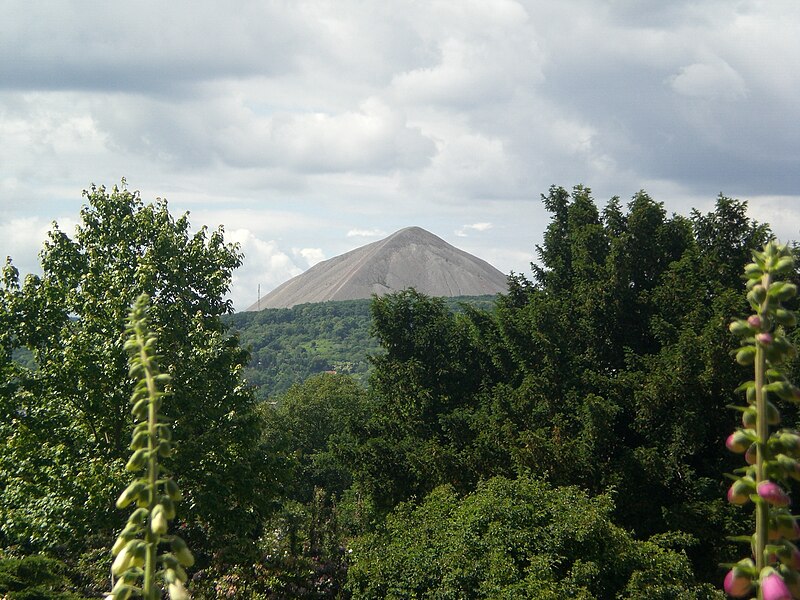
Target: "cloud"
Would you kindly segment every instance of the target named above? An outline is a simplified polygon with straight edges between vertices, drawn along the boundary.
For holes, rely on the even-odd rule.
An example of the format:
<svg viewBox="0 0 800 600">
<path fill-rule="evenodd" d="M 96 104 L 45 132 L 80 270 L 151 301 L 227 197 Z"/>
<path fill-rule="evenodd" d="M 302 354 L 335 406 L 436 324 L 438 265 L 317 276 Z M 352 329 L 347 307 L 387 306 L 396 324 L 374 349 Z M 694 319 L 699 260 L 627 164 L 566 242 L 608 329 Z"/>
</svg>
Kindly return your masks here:
<svg viewBox="0 0 800 600">
<path fill-rule="evenodd" d="M 715 100 L 736 100 L 746 97 L 747 89 L 742 76 L 738 73 L 726 62 L 721 60 L 705 63 L 695 63 L 682 68 L 679 73 L 671 79 L 671 87 L 678 93 L 685 96 Z"/>
<path fill-rule="evenodd" d="M 307 42 L 305 36 L 314 33 L 301 9 L 283 10 L 277 5 L 249 3 L 221 18 L 217 5 L 209 1 L 162 3 L 147 1 L 131 7 L 101 3 L 79 6 L 63 3 L 46 6 L 11 0 L 3 3 L 0 13 L 3 22 L 11 24 L 0 38 L 0 53 L 8 59 L 0 62 L 0 86 L 9 89 L 68 90 L 108 90 L 138 93 L 157 91 L 162 93 L 193 82 L 236 76 L 243 77 L 259 74 L 279 74 L 293 68 Z M 191 26 L 175 30 L 175 23 L 185 23 L 191 20 Z M 264 34 L 262 28 L 267 23 L 270 33 Z M 112 26 L 124 22 L 124 27 Z"/>
<path fill-rule="evenodd" d="M 325 260 L 325 255 L 321 248 L 303 248 L 299 249 L 293 248 L 293 254 L 302 258 L 306 263 L 309 268 L 322 261 Z"/>
<path fill-rule="evenodd" d="M 346 236 L 349 238 L 354 237 L 382 237 L 387 235 L 387 232 L 380 229 L 352 229 L 347 232 Z"/>
<path fill-rule="evenodd" d="M 161 2 L 41 5 L 9 0 L 0 4 L 0 54 L 0 227 L 0 252 L 34 268 L 42 227 L 55 217 L 79 214 L 82 190 L 92 182 L 114 185 L 124 175 L 147 201 L 166 195 L 174 212 L 192 210 L 191 221 L 241 232 L 246 262 L 235 283 L 236 305 L 247 306 L 259 282 L 263 292 L 320 258 L 352 249 L 349 242 L 380 237 L 410 223 L 465 234 L 478 251 L 495 253 L 505 270 L 525 271 L 527 254 L 548 222 L 538 197 L 552 185 L 591 185 L 600 204 L 614 194 L 626 198 L 644 187 L 671 210 L 710 206 L 719 191 L 747 200 L 761 219 L 783 224 L 800 200 L 800 78 L 793 77 L 800 48 L 800 4 L 679 0 L 674 2 L 498 0 L 368 3 L 352 0 L 249 3 L 226 13 L 210 0 Z M 494 224 L 490 235 L 462 226 L 469 219 Z M 190 16 L 192 27 L 174 27 Z"/>
<path fill-rule="evenodd" d="M 256 301 L 258 297 L 258 289 L 264 295 L 285 281 L 301 273 L 303 269 L 294 262 L 287 253 L 281 249 L 276 241 L 260 239 L 247 229 L 237 229 L 226 233 L 226 240 L 239 244 L 247 259 L 246 263 L 234 272 L 230 295 L 237 310 L 243 310 Z"/>
<path fill-rule="evenodd" d="M 292 114 L 284 113 L 264 118 L 242 111 L 242 118 L 237 122 L 231 122 L 219 132 L 218 146 L 221 158 L 231 165 L 244 167 L 281 166 L 297 171 L 322 173 L 347 171 L 376 172 L 418 168 L 428 164 L 436 149 L 434 143 L 422 133 L 418 127 L 409 126 L 401 113 L 376 98 L 368 98 L 357 109 L 334 114 L 322 112 Z"/>
<path fill-rule="evenodd" d="M 464 225 L 459 229 L 455 231 L 455 235 L 462 237 L 467 237 L 470 231 L 485 232 L 493 227 L 492 223 L 486 222 L 480 222 L 469 225 Z"/>
</svg>

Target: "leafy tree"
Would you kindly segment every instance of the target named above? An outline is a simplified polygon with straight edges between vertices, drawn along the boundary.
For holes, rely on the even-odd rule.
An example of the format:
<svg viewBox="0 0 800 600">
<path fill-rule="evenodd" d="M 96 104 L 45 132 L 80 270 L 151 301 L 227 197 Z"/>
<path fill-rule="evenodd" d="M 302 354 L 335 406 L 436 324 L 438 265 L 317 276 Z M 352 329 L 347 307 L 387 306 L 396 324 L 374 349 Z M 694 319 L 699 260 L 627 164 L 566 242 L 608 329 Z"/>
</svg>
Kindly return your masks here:
<svg viewBox="0 0 800 600">
<path fill-rule="evenodd" d="M 540 479 L 524 477 L 513 480 L 497 477 L 479 485 L 475 491 L 461 498 L 449 485 L 437 488 L 418 505 L 409 503 L 398 506 L 379 530 L 356 541 L 353 547 L 348 582 L 354 599 L 403 598 L 563 598 L 634 599 L 717 598 L 711 586 L 695 583 L 689 561 L 679 547 L 685 542 L 680 536 L 637 542 L 612 522 L 613 503 L 607 495 L 591 498 L 575 487 L 552 487 Z"/>
<path fill-rule="evenodd" d="M 241 371 L 248 358 L 235 338 L 225 333 L 219 317 L 231 310 L 230 301 L 222 299 L 229 288 L 231 272 L 242 260 L 236 247 L 224 242 L 222 229 L 191 232 L 187 214 L 173 219 L 164 200 L 145 205 L 137 192 L 129 192 L 124 184 L 111 190 L 95 186 L 85 193 L 87 203 L 81 211 L 81 222 L 73 239 L 54 225 L 41 254 L 42 276 L 28 276 L 20 287 L 12 266 L 7 266 L 2 291 L 2 317 L 9 327 L 2 338 L 4 353 L 18 344 L 32 350 L 38 369 L 16 373 L 2 398 L 4 414 L 16 415 L 0 424 L 0 529 L 4 543 L 46 549 L 57 545 L 80 546 L 88 533 L 108 531 L 112 521 L 113 491 L 120 486 L 131 420 L 126 402 L 132 388 L 123 348 L 126 308 L 142 292 L 152 296 L 151 323 L 163 346 L 162 366 L 173 378 L 173 401 L 164 410 L 173 421 L 176 456 L 169 468 L 181 473 L 188 505 L 195 516 L 188 524 L 190 535 L 202 535 L 207 550 L 233 536 L 238 538 L 256 533 L 271 496 L 270 477 L 259 449 L 259 433 L 252 395 L 241 381 Z"/>
<path fill-rule="evenodd" d="M 34 555 L 21 558 L 0 558 L 0 593 L 4 599 L 11 600 L 83 600 L 83 597 L 69 591 L 73 585 L 68 576 L 68 568 L 64 563 L 55 559 L 39 555 Z"/>
<path fill-rule="evenodd" d="M 352 445 L 352 429 L 362 427 L 367 418 L 366 392 L 355 379 L 347 375 L 322 373 L 293 386 L 272 405 L 263 404 L 260 411 L 263 421 L 262 434 L 269 453 L 284 458 L 291 466 L 282 497 L 307 504 L 313 500 L 315 488 L 322 488 L 329 494 L 340 497 L 352 484 L 351 465 L 345 464 L 336 449 Z"/>
<path fill-rule="evenodd" d="M 464 315 L 451 312 L 442 299 L 428 297 L 410 289 L 375 299 L 372 305 L 373 329 L 385 352 L 373 358 L 374 371 L 370 381 L 370 404 L 369 419 L 360 433 L 356 448 L 345 451 L 356 472 L 354 476 L 360 488 L 368 493 L 381 510 L 388 510 L 398 502 L 415 495 L 422 496 L 441 483 L 452 482 L 466 489 L 474 483 L 474 474 L 466 450 L 472 437 L 470 423 L 482 375 L 468 322 Z"/>
<path fill-rule="evenodd" d="M 615 499 L 614 520 L 643 538 L 671 531 L 686 532 L 701 542 L 686 549 L 702 579 L 711 581 L 732 550 L 720 533 L 740 529 L 743 521 L 726 506 L 717 473 L 734 467 L 722 444 L 729 426 L 724 409 L 741 378 L 728 359 L 735 342 L 725 327 L 730 315 L 744 311 L 737 276 L 747 259 L 747 247 L 768 236 L 768 228 L 745 219 L 746 204 L 721 197 L 712 213 L 669 217 L 661 204 L 640 191 L 623 210 L 616 198 L 599 212 L 587 188 L 578 186 L 571 194 L 553 187 L 544 203 L 553 213 L 533 282 L 518 274 L 511 277 L 509 294 L 499 297 L 495 311 L 468 310 L 459 320 L 437 310 L 424 298 L 396 297 L 380 308 L 387 318 L 374 321 L 387 355 L 376 363 L 371 388 L 376 408 L 360 445 L 357 476 L 387 510 L 399 500 L 422 496 L 438 483 L 449 483 L 464 492 L 479 478 L 530 472 L 546 475 L 554 485 L 576 485 L 595 495 L 612 488 L 626 491 Z M 742 264 L 719 267 L 722 258 Z"/>
</svg>

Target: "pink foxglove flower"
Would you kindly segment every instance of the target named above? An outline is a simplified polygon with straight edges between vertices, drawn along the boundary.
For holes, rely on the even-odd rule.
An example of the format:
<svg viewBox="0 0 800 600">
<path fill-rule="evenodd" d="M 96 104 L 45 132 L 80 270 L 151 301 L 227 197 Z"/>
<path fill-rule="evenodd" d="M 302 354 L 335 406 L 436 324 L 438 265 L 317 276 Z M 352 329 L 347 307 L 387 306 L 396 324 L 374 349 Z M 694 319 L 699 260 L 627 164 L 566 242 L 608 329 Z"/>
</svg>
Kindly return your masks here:
<svg viewBox="0 0 800 600">
<path fill-rule="evenodd" d="M 773 571 L 761 578 L 760 586 L 761 588 L 761 598 L 764 600 L 792 600 L 792 595 L 783 579 L 775 572 Z"/>
<path fill-rule="evenodd" d="M 752 586 L 752 582 L 750 578 L 742 575 L 737 576 L 733 570 L 730 570 L 726 575 L 724 581 L 724 589 L 727 594 L 735 598 L 748 596 Z"/>
<path fill-rule="evenodd" d="M 785 507 L 790 504 L 790 498 L 786 492 L 777 484 L 771 481 L 763 481 L 758 484 L 757 489 L 758 495 L 768 503 L 774 506 Z"/>
</svg>

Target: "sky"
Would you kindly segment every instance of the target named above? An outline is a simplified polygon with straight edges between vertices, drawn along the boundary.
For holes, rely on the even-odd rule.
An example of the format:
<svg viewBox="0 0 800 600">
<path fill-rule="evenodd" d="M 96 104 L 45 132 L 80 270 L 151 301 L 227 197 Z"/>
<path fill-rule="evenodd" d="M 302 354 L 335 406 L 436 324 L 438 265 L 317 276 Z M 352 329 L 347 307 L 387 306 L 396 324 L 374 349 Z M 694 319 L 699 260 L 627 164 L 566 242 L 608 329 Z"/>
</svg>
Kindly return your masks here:
<svg viewBox="0 0 800 600">
<path fill-rule="evenodd" d="M 626 201 L 643 188 L 670 213 L 711 210 L 719 194 L 748 201 L 751 218 L 770 223 L 781 240 L 800 239 L 800 3 L 793 0 L 541 0 L 328 0 L 242 1 L 229 4 L 200 0 L 117 2 L 4 0 L 0 5 L 0 257 L 10 255 L 21 273 L 38 272 L 37 255 L 53 220 L 70 233 L 85 201 L 81 192 L 94 184 L 112 186 L 123 179 L 148 202 L 165 197 L 174 215 L 189 211 L 193 227 L 224 225 L 227 240 L 241 244 L 245 264 L 235 272 L 231 295 L 236 309 L 244 309 L 264 293 L 320 261 L 381 238 L 403 227 L 417 225 L 509 272 L 528 273 L 549 218 L 540 200 L 551 186 L 589 185 L 600 207 L 615 195 Z"/>
</svg>

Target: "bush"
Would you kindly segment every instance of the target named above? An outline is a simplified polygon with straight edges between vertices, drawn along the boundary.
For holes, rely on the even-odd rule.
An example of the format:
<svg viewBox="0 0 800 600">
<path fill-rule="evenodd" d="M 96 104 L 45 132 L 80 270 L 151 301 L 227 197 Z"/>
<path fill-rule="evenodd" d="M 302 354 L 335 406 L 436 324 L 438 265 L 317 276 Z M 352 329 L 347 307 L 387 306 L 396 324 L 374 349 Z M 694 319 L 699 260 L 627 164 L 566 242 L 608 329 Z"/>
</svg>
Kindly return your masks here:
<svg viewBox="0 0 800 600">
<path fill-rule="evenodd" d="M 361 538 L 353 545 L 348 581 L 354 599 L 401 598 L 469 599 L 474 598 L 554 598 L 694 599 L 718 597 L 710 584 L 696 585 L 688 559 L 682 550 L 669 548 L 664 540 L 636 541 L 627 532 L 611 523 L 612 500 L 607 494 L 591 498 L 574 486 L 555 488 L 536 478 L 524 477 L 514 480 L 497 477 L 481 484 L 475 492 L 460 498 L 449 485 L 437 488 L 418 505 L 407 503 L 399 505 L 379 531 Z M 678 535 L 671 542 L 679 547 L 692 541 Z"/>
</svg>

